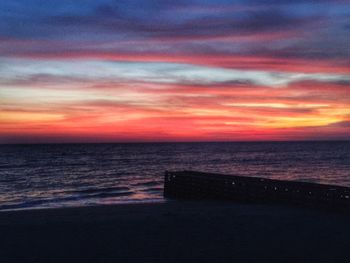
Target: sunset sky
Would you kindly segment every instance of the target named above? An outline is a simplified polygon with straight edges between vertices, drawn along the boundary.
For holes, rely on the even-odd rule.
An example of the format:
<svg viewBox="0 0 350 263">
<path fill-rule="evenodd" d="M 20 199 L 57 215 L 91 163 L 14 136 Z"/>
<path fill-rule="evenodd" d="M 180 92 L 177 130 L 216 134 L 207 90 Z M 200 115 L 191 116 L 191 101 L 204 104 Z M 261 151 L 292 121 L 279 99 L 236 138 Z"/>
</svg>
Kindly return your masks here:
<svg viewBox="0 0 350 263">
<path fill-rule="evenodd" d="M 333 140 L 350 139 L 350 0 L 266 0 L 227 1 L 165 0 L 154 1 L 88 0 L 0 0 L 0 143 L 81 142 L 197 141 L 316 140 Z"/>
</svg>

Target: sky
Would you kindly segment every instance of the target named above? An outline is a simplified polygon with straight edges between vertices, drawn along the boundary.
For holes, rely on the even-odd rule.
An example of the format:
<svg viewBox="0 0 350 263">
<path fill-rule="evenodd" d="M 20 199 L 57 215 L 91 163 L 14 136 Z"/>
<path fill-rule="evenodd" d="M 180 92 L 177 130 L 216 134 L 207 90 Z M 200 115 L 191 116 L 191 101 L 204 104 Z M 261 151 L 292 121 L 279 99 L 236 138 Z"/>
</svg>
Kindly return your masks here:
<svg viewBox="0 0 350 263">
<path fill-rule="evenodd" d="M 350 0 L 269 0 L 265 1 L 251 0 L 176 0 L 152 0 L 0 0 L 0 143 L 87 142 L 215 141 L 350 140 Z"/>
</svg>

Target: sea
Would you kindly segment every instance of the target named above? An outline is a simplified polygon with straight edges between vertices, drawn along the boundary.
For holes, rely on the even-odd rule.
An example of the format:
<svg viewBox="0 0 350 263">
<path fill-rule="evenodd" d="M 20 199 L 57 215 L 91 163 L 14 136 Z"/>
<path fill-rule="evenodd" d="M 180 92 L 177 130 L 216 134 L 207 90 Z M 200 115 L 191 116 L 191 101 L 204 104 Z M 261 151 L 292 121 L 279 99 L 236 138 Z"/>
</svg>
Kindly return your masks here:
<svg viewBox="0 0 350 263">
<path fill-rule="evenodd" d="M 163 197 L 163 179 L 165 171 L 176 171 L 189 170 L 297 181 L 301 181 L 346 186 L 350 186 L 350 141 L 334 142 L 227 142 L 195 143 L 161 143 L 59 144 L 15 145 L 0 145 L 0 210 L 10 210 L 52 208 L 147 202 L 162 202 L 166 201 Z"/>
</svg>

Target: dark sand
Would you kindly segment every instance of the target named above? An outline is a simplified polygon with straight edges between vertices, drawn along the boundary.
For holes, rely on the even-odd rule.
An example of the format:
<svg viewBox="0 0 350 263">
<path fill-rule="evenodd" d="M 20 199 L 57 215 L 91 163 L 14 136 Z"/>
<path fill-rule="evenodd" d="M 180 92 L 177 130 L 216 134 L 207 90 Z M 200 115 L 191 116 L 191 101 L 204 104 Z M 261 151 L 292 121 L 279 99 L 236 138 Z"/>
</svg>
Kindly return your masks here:
<svg viewBox="0 0 350 263">
<path fill-rule="evenodd" d="M 162 262 L 349 262 L 350 244 L 350 216 L 290 207 L 225 203 L 195 202 L 181 202 L 173 201 L 162 204 L 117 205 L 113 206 L 8 212 L 0 212 L 0 262 L 37 262 Z"/>
</svg>

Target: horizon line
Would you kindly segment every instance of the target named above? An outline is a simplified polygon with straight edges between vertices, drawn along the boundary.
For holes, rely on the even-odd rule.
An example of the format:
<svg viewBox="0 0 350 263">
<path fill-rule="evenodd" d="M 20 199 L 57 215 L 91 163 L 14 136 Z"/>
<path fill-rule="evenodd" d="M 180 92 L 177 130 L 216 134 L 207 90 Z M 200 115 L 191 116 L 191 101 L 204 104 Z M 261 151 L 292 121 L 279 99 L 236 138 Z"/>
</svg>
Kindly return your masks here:
<svg viewBox="0 0 350 263">
<path fill-rule="evenodd" d="M 97 142 L 36 142 L 38 143 L 33 142 L 5 143 L 0 143 L 0 146 L 21 145 L 63 145 L 86 144 L 173 144 L 196 143 L 301 143 L 314 142 L 312 143 L 318 142 L 322 143 L 323 142 L 350 142 L 350 139 L 317 139 L 313 140 L 307 139 L 309 140 L 244 140 L 236 141 L 232 140 L 232 141 L 228 140 L 218 141 L 129 141 L 121 142 L 123 141 Z"/>
</svg>

